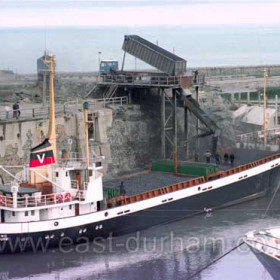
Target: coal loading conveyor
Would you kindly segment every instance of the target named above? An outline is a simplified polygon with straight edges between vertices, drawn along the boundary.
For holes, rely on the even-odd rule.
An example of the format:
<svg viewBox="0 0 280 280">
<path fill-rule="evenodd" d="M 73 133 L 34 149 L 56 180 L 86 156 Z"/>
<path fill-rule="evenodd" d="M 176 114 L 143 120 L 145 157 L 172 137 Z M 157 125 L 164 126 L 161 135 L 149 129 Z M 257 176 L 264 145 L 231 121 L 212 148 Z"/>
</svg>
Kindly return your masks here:
<svg viewBox="0 0 280 280">
<path fill-rule="evenodd" d="M 187 61 L 172 53 L 156 45 L 137 35 L 125 35 L 124 42 L 122 48 L 124 52 L 129 54 L 143 61 L 170 76 L 176 76 L 182 74 L 186 72 Z"/>
<path fill-rule="evenodd" d="M 170 76 L 177 76 L 186 74 L 186 69 L 187 61 L 172 53 L 156 45 L 137 35 L 125 35 L 124 41 L 122 49 L 126 52 L 135 57 L 143 61 Z M 186 97 L 182 92 L 177 91 L 181 98 L 184 102 L 186 107 L 210 130 L 210 134 L 214 134 L 218 127 L 217 126 L 214 121 L 210 119 L 206 113 L 201 109 L 197 101 L 190 96 Z"/>
<path fill-rule="evenodd" d="M 210 134 L 214 134 L 218 127 L 214 121 L 202 110 L 199 104 L 195 99 L 190 96 L 184 96 L 182 93 L 180 96 L 182 101 L 183 101 L 185 106 L 204 124 L 210 131 L 209 135 Z"/>
</svg>

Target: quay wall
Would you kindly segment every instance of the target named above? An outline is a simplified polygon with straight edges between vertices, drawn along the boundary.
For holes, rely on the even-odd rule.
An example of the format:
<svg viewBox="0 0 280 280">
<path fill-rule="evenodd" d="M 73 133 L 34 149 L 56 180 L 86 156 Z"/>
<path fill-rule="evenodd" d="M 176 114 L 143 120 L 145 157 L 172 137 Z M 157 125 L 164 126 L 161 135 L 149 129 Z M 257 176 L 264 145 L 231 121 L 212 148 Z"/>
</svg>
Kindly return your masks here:
<svg viewBox="0 0 280 280">
<path fill-rule="evenodd" d="M 159 138 L 160 133 L 159 124 L 159 120 L 150 117 L 142 111 L 139 105 L 111 105 L 107 108 L 92 108 L 89 112 L 89 118 L 93 121 L 89 128 L 89 143 L 91 154 L 95 156 L 104 156 L 103 167 L 103 173 L 109 178 L 120 173 L 125 173 L 136 168 L 146 167 L 154 157 L 158 156 L 160 151 Z M 48 128 L 48 123 L 47 119 L 31 119 L 7 121 L 0 122 L 0 165 L 6 166 L 25 165 L 29 163 L 30 149 L 40 143 L 42 138 L 46 136 Z M 61 114 L 56 117 L 56 127 L 58 158 L 61 157 L 62 151 L 66 151 L 69 157 L 85 157 L 85 128 L 83 118 L 83 112 L 79 111 L 71 114 L 67 113 L 66 115 Z M 6 182 L 11 179 L 1 171 L 0 173 Z M 13 169 L 9 169 L 14 175 L 15 173 Z"/>
<path fill-rule="evenodd" d="M 46 138 L 48 129 L 48 120 L 44 118 L 28 119 L 5 121 L 0 122 L 0 164 L 4 166 L 8 166 L 29 165 L 30 150 Z M 57 153 L 58 151 L 57 157 L 60 158 L 63 152 L 67 152 L 68 157 L 84 157 L 85 153 L 85 135 L 83 117 L 83 112 L 77 112 L 70 114 L 56 116 Z M 101 152 L 106 158 L 108 164 L 110 161 L 110 148 L 106 134 L 112 123 L 112 112 L 108 109 L 98 109 L 93 112 L 98 118 L 95 125 L 95 133 L 96 137 L 94 143 L 90 148 L 97 151 L 99 155 Z M 9 179 L 4 173 L 0 172 L 4 179 Z M 9 170 L 13 173 L 13 170 Z"/>
</svg>

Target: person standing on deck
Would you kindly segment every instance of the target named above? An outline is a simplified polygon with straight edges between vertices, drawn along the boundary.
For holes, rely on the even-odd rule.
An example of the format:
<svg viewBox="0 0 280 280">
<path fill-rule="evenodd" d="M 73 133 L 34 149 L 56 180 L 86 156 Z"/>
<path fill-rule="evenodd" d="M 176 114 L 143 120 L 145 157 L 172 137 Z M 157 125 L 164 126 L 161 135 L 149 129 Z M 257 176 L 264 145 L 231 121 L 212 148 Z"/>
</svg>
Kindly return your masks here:
<svg viewBox="0 0 280 280">
<path fill-rule="evenodd" d="M 125 196 L 126 194 L 126 192 L 125 187 L 123 182 L 122 181 L 119 187 L 120 189 L 119 190 L 120 196 Z"/>
<path fill-rule="evenodd" d="M 7 103 L 5 106 L 5 118 L 8 119 L 9 117 L 10 107 Z"/>
<path fill-rule="evenodd" d="M 228 153 L 225 153 L 224 156 L 224 163 L 227 164 L 228 162 L 229 157 Z"/>
<path fill-rule="evenodd" d="M 218 165 L 220 164 L 220 154 L 218 153 L 216 153 L 215 158 L 217 166 Z"/>
<path fill-rule="evenodd" d="M 212 155 L 208 150 L 204 155 L 206 158 L 206 162 L 209 163 L 210 163 L 210 160 Z"/>
<path fill-rule="evenodd" d="M 231 153 L 230 156 L 230 160 L 231 166 L 234 166 L 234 161 L 235 157 L 233 153 Z"/>
</svg>

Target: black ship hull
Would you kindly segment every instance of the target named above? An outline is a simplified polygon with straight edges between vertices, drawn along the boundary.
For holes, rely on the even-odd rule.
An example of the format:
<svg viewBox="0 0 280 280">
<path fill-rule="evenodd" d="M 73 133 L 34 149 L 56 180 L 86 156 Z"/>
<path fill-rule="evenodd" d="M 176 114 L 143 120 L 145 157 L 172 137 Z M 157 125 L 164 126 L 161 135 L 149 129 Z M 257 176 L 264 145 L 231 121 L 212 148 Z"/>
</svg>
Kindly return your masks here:
<svg viewBox="0 0 280 280">
<path fill-rule="evenodd" d="M 36 233 L 22 234 L 11 234 L 3 236 L 0 232 L 0 253 L 11 253 L 43 250 L 54 247 L 60 247 L 66 245 L 95 240 L 100 240 L 103 238 L 113 237 L 142 230 L 156 225 L 174 221 L 180 219 L 186 218 L 193 215 L 205 213 L 205 209 L 212 208 L 214 212 L 216 208 L 225 207 L 257 198 L 275 190 L 280 180 L 280 176 L 279 167 L 273 169 L 235 183 L 229 184 L 213 190 L 173 201 L 140 211 L 119 216 L 96 223 L 89 222 L 81 226 L 71 227 L 62 230 L 48 231 L 37 231 Z"/>
<path fill-rule="evenodd" d="M 278 280 L 279 279 L 280 271 L 280 260 L 278 260 L 263 253 L 259 251 L 252 250 L 258 259 L 269 273 L 274 280 Z"/>
</svg>

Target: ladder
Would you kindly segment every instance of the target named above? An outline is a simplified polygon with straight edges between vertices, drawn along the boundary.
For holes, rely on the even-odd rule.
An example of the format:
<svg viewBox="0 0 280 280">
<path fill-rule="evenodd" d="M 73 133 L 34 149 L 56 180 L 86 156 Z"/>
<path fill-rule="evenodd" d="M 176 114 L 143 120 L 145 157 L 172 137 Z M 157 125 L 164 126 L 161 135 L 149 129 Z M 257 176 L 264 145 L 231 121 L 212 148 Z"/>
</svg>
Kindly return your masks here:
<svg viewBox="0 0 280 280">
<path fill-rule="evenodd" d="M 110 85 L 103 95 L 103 97 L 105 101 L 109 101 L 115 94 L 118 88 L 118 85 L 117 84 L 114 84 Z"/>
<path fill-rule="evenodd" d="M 84 98 L 88 98 L 88 97 L 96 92 L 99 87 L 99 84 L 95 84 L 86 94 L 84 97 Z"/>
</svg>

